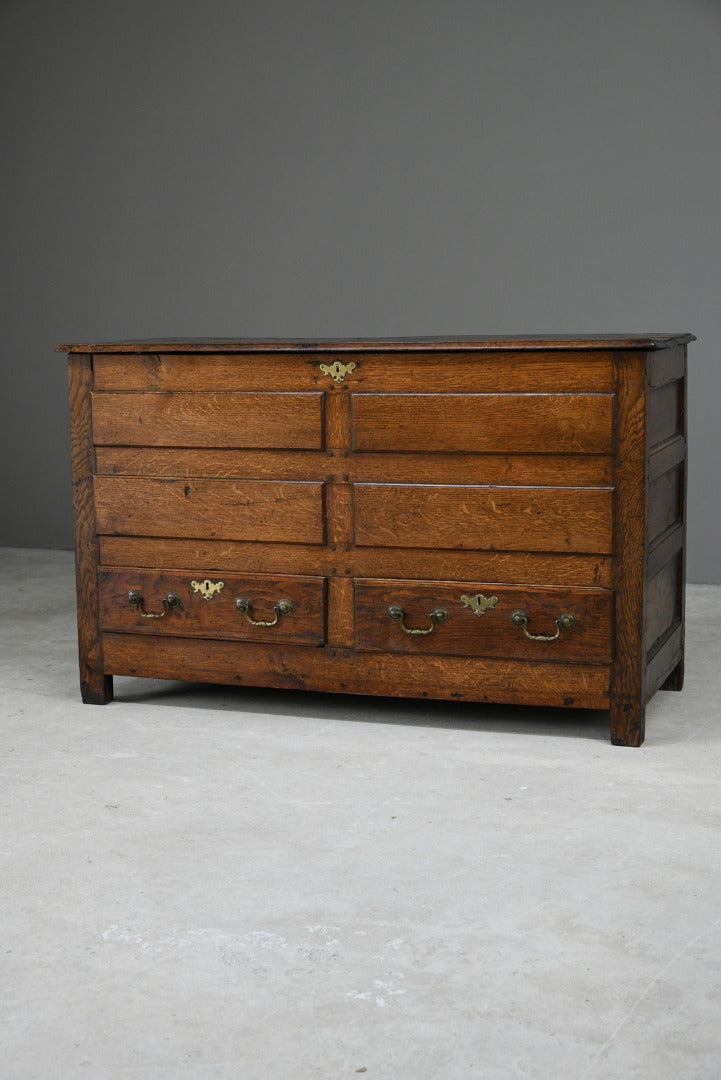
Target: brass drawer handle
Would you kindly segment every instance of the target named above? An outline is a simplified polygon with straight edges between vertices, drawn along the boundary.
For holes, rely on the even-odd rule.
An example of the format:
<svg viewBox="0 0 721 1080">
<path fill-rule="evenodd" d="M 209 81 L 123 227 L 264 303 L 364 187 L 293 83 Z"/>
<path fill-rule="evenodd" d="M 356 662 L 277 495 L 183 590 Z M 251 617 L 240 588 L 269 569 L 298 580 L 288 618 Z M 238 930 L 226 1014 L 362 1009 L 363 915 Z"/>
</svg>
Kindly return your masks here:
<svg viewBox="0 0 721 1080">
<path fill-rule="evenodd" d="M 511 616 L 511 620 L 515 625 L 520 627 L 527 638 L 534 641 L 547 642 L 552 642 L 558 638 L 562 629 L 570 629 L 576 624 L 576 619 L 574 615 L 570 613 L 563 613 L 555 622 L 557 632 L 553 635 L 537 635 L 529 633 L 527 629 L 528 619 L 527 613 L 521 610 L 515 610 Z"/>
<path fill-rule="evenodd" d="M 127 600 L 130 605 L 136 608 L 137 612 L 141 617 L 149 619 L 160 619 L 166 616 L 170 609 L 180 605 L 180 597 L 175 592 L 170 592 L 162 599 L 163 610 L 158 613 L 146 612 L 143 608 L 143 597 L 139 590 L 130 590 L 127 595 Z"/>
<path fill-rule="evenodd" d="M 391 618 L 399 622 L 402 630 L 407 634 L 414 635 L 426 635 L 431 633 L 435 628 L 436 624 L 441 624 L 447 621 L 448 617 L 448 611 L 444 608 L 437 608 L 430 612 L 429 616 L 431 621 L 431 626 L 427 629 L 408 628 L 404 624 L 404 610 L 398 605 L 393 604 L 387 608 L 387 615 Z"/>
<path fill-rule="evenodd" d="M 275 617 L 272 621 L 255 620 L 251 618 L 249 614 L 250 606 L 250 601 L 242 596 L 235 599 L 235 607 L 244 614 L 247 621 L 252 625 L 256 627 L 271 627 L 277 624 L 280 616 L 290 614 L 292 610 L 292 602 L 287 599 L 281 599 L 274 606 Z"/>
</svg>

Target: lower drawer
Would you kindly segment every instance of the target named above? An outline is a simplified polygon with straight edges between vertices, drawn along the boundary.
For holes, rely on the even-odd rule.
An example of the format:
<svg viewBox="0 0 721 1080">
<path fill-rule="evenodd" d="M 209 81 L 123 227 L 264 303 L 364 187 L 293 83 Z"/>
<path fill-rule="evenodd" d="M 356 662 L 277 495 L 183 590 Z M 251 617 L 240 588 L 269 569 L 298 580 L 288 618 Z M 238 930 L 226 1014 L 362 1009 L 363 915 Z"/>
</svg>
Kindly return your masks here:
<svg viewBox="0 0 721 1080">
<path fill-rule="evenodd" d="M 582 663 L 609 663 L 612 658 L 612 591 L 594 588 L 554 588 L 459 582 L 357 579 L 355 583 L 356 648 L 363 650 L 568 661 Z"/>
<path fill-rule="evenodd" d="M 321 577 L 223 574 L 204 577 L 202 573 L 180 570 L 162 570 L 100 569 L 98 574 L 100 619 L 101 628 L 106 631 L 278 642 L 321 646 L 325 640 L 325 579 Z"/>
</svg>

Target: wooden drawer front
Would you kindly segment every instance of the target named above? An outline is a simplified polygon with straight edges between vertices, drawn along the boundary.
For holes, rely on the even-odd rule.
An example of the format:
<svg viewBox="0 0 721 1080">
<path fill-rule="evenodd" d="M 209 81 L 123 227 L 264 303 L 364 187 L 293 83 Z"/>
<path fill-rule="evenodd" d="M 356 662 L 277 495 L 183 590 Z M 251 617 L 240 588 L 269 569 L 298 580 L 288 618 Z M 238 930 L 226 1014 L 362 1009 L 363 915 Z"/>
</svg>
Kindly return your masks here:
<svg viewBox="0 0 721 1080">
<path fill-rule="evenodd" d="M 101 569 L 99 573 L 99 601 L 101 629 L 108 631 L 179 636 L 189 636 L 319 645 L 325 641 L 325 583 L 322 577 L 225 574 L 212 573 L 208 576 L 204 571 Z M 247 615 L 235 605 L 238 597 L 248 601 Z M 129 592 L 140 593 L 139 605 L 128 601 Z M 276 606 L 283 600 L 290 601 L 291 610 L 277 610 Z M 180 599 L 178 603 L 163 602 L 172 593 Z M 262 626 L 252 625 L 250 621 L 271 623 L 277 618 L 274 625 Z"/>
<path fill-rule="evenodd" d="M 296 481 L 175 480 L 143 477 L 95 476 L 94 484 L 97 533 L 112 535 L 132 535 L 320 544 L 324 543 L 323 504 L 323 483 Z"/>
<path fill-rule="evenodd" d="M 358 484 L 354 486 L 356 543 L 360 546 L 528 551 L 605 554 L 612 552 L 612 488 L 506 487 L 422 485 Z"/>
<path fill-rule="evenodd" d="M 353 446 L 356 451 L 405 451 L 523 453 L 611 453 L 613 426 L 613 394 L 404 394 L 353 394 Z"/>
<path fill-rule="evenodd" d="M 323 444 L 323 394 L 319 392 L 297 393 L 266 393 L 96 392 L 93 396 L 92 414 L 93 438 L 96 445 L 255 448 L 321 449 Z"/>
<path fill-rule="evenodd" d="M 527 659 L 572 661 L 582 663 L 610 663 L 612 656 L 612 593 L 608 590 L 518 586 L 480 583 L 358 579 L 355 583 L 356 644 L 359 650 L 446 654 Z M 518 610 L 528 617 L 525 626 L 528 634 L 552 637 L 558 630 L 556 620 L 569 613 L 575 619 L 571 627 L 561 627 L 554 641 L 531 640 L 511 617 Z M 387 614 L 392 606 L 403 611 L 403 623 Z M 440 609 L 448 614 L 445 620 L 431 618 L 431 613 Z M 424 634 L 409 633 L 408 630 L 428 630 L 432 632 Z"/>
</svg>

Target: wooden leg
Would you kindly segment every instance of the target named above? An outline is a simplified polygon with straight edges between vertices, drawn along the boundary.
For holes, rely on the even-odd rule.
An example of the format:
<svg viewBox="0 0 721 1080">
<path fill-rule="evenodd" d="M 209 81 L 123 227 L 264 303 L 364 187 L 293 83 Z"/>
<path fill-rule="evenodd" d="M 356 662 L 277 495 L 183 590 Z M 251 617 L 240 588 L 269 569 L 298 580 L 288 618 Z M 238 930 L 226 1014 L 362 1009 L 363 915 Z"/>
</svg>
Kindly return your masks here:
<svg viewBox="0 0 721 1080">
<path fill-rule="evenodd" d="M 662 685 L 660 689 L 672 691 L 682 691 L 684 684 L 684 660 L 682 658 Z"/>
<path fill-rule="evenodd" d="M 84 354 L 70 356 L 69 371 L 69 386 L 71 413 L 71 451 L 75 521 L 75 542 L 78 649 L 80 665 L 80 682 L 82 701 L 89 704 L 106 704 L 113 699 L 112 677 L 105 675 L 99 621 L 97 572 L 98 552 L 93 501 L 92 448 L 92 391 L 93 377 L 92 356 Z"/>
<path fill-rule="evenodd" d="M 91 671 L 86 669 L 84 673 L 81 669 L 81 696 L 84 704 L 103 705 L 110 703 L 113 699 L 113 681 L 112 676 L 106 675 L 101 671 L 95 670 Z"/>
<path fill-rule="evenodd" d="M 640 701 L 633 701 L 626 699 L 612 700 L 610 715 L 610 728 L 611 742 L 615 745 L 637 747 L 642 745 L 645 735 L 645 705 Z"/>
</svg>

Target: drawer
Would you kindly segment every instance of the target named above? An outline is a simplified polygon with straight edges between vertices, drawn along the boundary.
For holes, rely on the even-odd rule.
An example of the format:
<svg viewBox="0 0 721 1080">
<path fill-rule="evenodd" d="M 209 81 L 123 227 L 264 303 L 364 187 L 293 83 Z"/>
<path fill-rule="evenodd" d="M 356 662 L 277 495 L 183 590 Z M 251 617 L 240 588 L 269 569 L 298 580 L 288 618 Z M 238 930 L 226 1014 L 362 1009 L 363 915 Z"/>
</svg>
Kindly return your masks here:
<svg viewBox="0 0 721 1080">
<path fill-rule="evenodd" d="M 362 546 L 438 549 L 462 549 L 607 554 L 612 552 L 613 489 L 609 487 L 577 487 L 366 484 L 354 484 L 356 544 Z"/>
<path fill-rule="evenodd" d="M 98 534 L 236 540 L 320 544 L 324 543 L 323 483 L 292 481 L 181 480 L 153 477 L 101 475 L 94 478 L 96 525 Z"/>
<path fill-rule="evenodd" d="M 320 645 L 325 642 L 325 579 L 321 577 L 253 574 L 207 574 L 203 571 L 110 569 L 101 568 L 98 573 L 100 621 L 101 629 L 115 632 L 215 638 Z"/>
<path fill-rule="evenodd" d="M 444 394 L 367 394 L 352 394 L 353 420 L 353 448 L 357 451 L 426 451 L 430 452 L 565 453 L 609 454 L 612 450 L 613 432 L 613 395 L 609 393 L 579 394 L 568 393 Z"/>
<path fill-rule="evenodd" d="M 609 663 L 612 658 L 612 592 L 603 589 L 542 587 L 464 582 L 357 579 L 355 583 L 356 643 L 358 650 L 566 661 L 584 663 Z"/>
<path fill-rule="evenodd" d="M 322 392 L 282 393 L 113 392 L 105 391 L 92 394 L 93 441 L 96 445 L 286 449 L 321 449 L 323 445 L 323 396 Z"/>
</svg>

